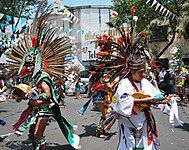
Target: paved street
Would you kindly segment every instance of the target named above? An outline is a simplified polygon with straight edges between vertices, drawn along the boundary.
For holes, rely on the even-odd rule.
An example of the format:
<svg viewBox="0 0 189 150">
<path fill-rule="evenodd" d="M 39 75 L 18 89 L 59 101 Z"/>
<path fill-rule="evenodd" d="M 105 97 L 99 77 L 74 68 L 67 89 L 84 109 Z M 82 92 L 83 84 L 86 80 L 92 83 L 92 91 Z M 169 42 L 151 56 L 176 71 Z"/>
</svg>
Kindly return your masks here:
<svg viewBox="0 0 189 150">
<path fill-rule="evenodd" d="M 67 106 L 65 108 L 61 108 L 62 114 L 79 126 L 78 130 L 78 134 L 79 134 L 81 138 L 81 142 L 82 150 L 115 150 L 118 142 L 118 137 L 117 128 L 116 124 L 111 131 L 112 135 L 104 139 L 97 138 L 93 135 L 95 134 L 95 129 L 99 120 L 100 114 L 98 111 L 94 110 L 93 109 L 92 103 L 86 113 L 82 116 L 78 116 L 77 112 L 83 103 L 87 101 L 86 97 L 81 100 L 77 100 L 70 96 L 66 98 L 66 102 Z M 188 142 L 189 136 L 189 107 L 179 107 L 180 119 L 186 123 L 183 127 L 176 127 L 173 134 L 170 130 L 168 124 L 168 120 L 167 116 L 163 115 L 159 110 L 153 110 L 159 132 L 159 137 L 160 145 L 158 150 L 189 150 L 189 146 Z M 23 102 L 19 104 L 11 100 L 0 103 L 0 118 L 6 121 L 7 123 L 4 127 L 0 126 L 0 134 L 5 134 L 11 131 L 11 125 L 18 119 L 19 115 L 26 107 L 27 103 Z M 47 128 L 45 134 L 47 138 L 47 150 L 73 150 L 67 143 L 64 137 L 60 131 L 56 122 L 51 122 Z M 31 150 L 31 147 L 27 147 L 20 142 L 27 138 L 27 132 L 22 136 L 18 137 L 14 135 L 7 138 L 4 142 L 0 142 L 0 149 L 3 150 L 17 149 L 24 150 Z"/>
</svg>

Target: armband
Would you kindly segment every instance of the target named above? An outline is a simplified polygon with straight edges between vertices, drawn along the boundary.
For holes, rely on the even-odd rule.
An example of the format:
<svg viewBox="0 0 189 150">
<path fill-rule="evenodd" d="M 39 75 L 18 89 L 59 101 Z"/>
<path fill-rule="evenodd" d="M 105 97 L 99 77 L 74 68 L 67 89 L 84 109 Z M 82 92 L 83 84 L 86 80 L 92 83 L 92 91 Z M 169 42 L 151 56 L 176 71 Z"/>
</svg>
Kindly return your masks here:
<svg viewBox="0 0 189 150">
<path fill-rule="evenodd" d="M 39 94 L 39 99 L 42 100 L 46 100 L 47 98 L 47 94 L 46 93 L 43 93 Z"/>
<path fill-rule="evenodd" d="M 28 98 L 30 100 L 35 100 L 39 99 L 38 94 L 33 91 L 31 91 L 30 93 L 29 91 Z"/>
<path fill-rule="evenodd" d="M 158 94 L 153 97 L 155 100 L 163 100 L 164 98 L 165 97 L 161 94 Z"/>
</svg>

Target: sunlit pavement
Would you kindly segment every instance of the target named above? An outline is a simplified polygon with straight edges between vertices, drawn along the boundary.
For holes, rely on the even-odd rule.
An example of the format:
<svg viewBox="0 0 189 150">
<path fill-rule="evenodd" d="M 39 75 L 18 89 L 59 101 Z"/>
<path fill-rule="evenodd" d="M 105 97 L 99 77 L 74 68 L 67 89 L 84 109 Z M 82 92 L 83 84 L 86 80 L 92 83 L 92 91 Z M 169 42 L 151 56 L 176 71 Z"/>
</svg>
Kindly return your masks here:
<svg viewBox="0 0 189 150">
<path fill-rule="evenodd" d="M 82 95 L 83 99 L 78 101 L 75 97 L 71 96 L 67 96 L 65 100 L 67 105 L 65 108 L 61 108 L 62 114 L 72 121 L 78 125 L 78 134 L 81 138 L 81 142 L 82 150 L 115 150 L 118 142 L 117 123 L 113 126 L 111 132 L 112 134 L 108 137 L 104 139 L 98 138 L 94 136 L 96 127 L 98 123 L 100 117 L 100 113 L 95 109 L 91 103 L 87 111 L 83 116 L 78 116 L 77 112 L 82 105 L 88 100 L 85 95 Z M 170 130 L 168 122 L 168 117 L 163 114 L 159 110 L 151 109 L 153 110 L 159 132 L 159 137 L 160 145 L 157 150 L 189 150 L 189 146 L 188 142 L 189 136 L 189 106 L 187 107 L 179 106 L 179 115 L 181 120 L 185 122 L 184 127 L 175 126 L 174 133 Z M 7 124 L 4 126 L 0 126 L 0 134 L 5 134 L 11 132 L 11 126 L 18 118 L 20 114 L 27 106 L 27 102 L 16 103 L 16 102 L 12 100 L 8 100 L 4 102 L 0 102 L 0 119 L 6 120 Z M 68 144 L 61 132 L 56 122 L 52 121 L 46 129 L 45 135 L 47 139 L 47 150 L 73 150 Z M 15 134 L 7 138 L 2 142 L 0 142 L 0 149 L 5 150 L 15 149 L 26 150 L 30 150 L 33 148 L 30 146 L 28 147 L 22 144 L 22 141 L 27 138 L 27 132 L 21 136 L 17 137 Z"/>
</svg>

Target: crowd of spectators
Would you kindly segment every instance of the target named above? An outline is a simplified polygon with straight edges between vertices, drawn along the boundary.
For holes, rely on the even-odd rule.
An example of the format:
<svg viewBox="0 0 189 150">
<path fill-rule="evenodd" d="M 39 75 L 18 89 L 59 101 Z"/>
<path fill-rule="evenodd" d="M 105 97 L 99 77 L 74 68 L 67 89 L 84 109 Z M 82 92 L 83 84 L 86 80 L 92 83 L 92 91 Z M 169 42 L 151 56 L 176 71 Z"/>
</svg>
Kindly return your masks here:
<svg viewBox="0 0 189 150">
<path fill-rule="evenodd" d="M 180 96 L 181 100 L 179 103 L 181 105 L 186 105 L 189 101 L 189 74 L 188 70 L 184 67 L 180 67 L 174 72 L 170 70 L 171 69 L 167 70 L 163 66 L 159 72 L 153 70 L 152 68 L 148 67 L 147 70 L 147 75 L 146 77 L 154 86 L 158 88 L 167 96 L 170 94 L 176 94 Z M 19 78 L 16 74 L 10 75 L 7 76 L 5 72 L 1 72 L 0 75 L 0 101 L 6 101 L 7 98 L 11 98 L 11 90 L 13 86 L 19 83 Z M 65 84 L 68 80 L 65 79 L 65 81 L 58 82 L 58 80 L 55 80 L 54 85 L 55 83 L 55 90 L 58 91 L 58 95 L 60 95 L 60 99 L 62 99 L 61 104 L 63 106 L 65 106 L 64 102 L 63 98 L 64 99 L 67 93 L 66 92 L 66 84 Z M 79 99 L 81 98 L 80 93 L 81 87 L 79 78 L 75 78 L 75 90 L 76 98 Z M 89 85 L 88 92 L 88 98 L 89 96 L 90 87 Z M 24 79 L 23 82 L 27 82 L 27 79 Z"/>
</svg>

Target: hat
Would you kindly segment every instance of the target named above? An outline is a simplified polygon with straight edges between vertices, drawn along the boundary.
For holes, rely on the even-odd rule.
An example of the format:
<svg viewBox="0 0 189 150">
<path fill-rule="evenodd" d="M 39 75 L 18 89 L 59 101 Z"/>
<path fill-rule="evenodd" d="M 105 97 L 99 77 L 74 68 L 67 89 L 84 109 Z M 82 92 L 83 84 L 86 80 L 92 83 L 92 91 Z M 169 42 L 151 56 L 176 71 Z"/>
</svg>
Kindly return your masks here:
<svg viewBox="0 0 189 150">
<path fill-rule="evenodd" d="M 15 86 L 13 86 L 13 90 L 19 90 L 25 93 L 29 93 L 27 92 L 31 91 L 32 88 L 28 85 L 26 84 L 19 84 Z"/>
<path fill-rule="evenodd" d="M 128 61 L 128 65 L 129 69 L 136 70 L 141 69 L 146 67 L 146 64 L 145 59 L 137 56 L 133 56 L 129 58 Z"/>
</svg>

